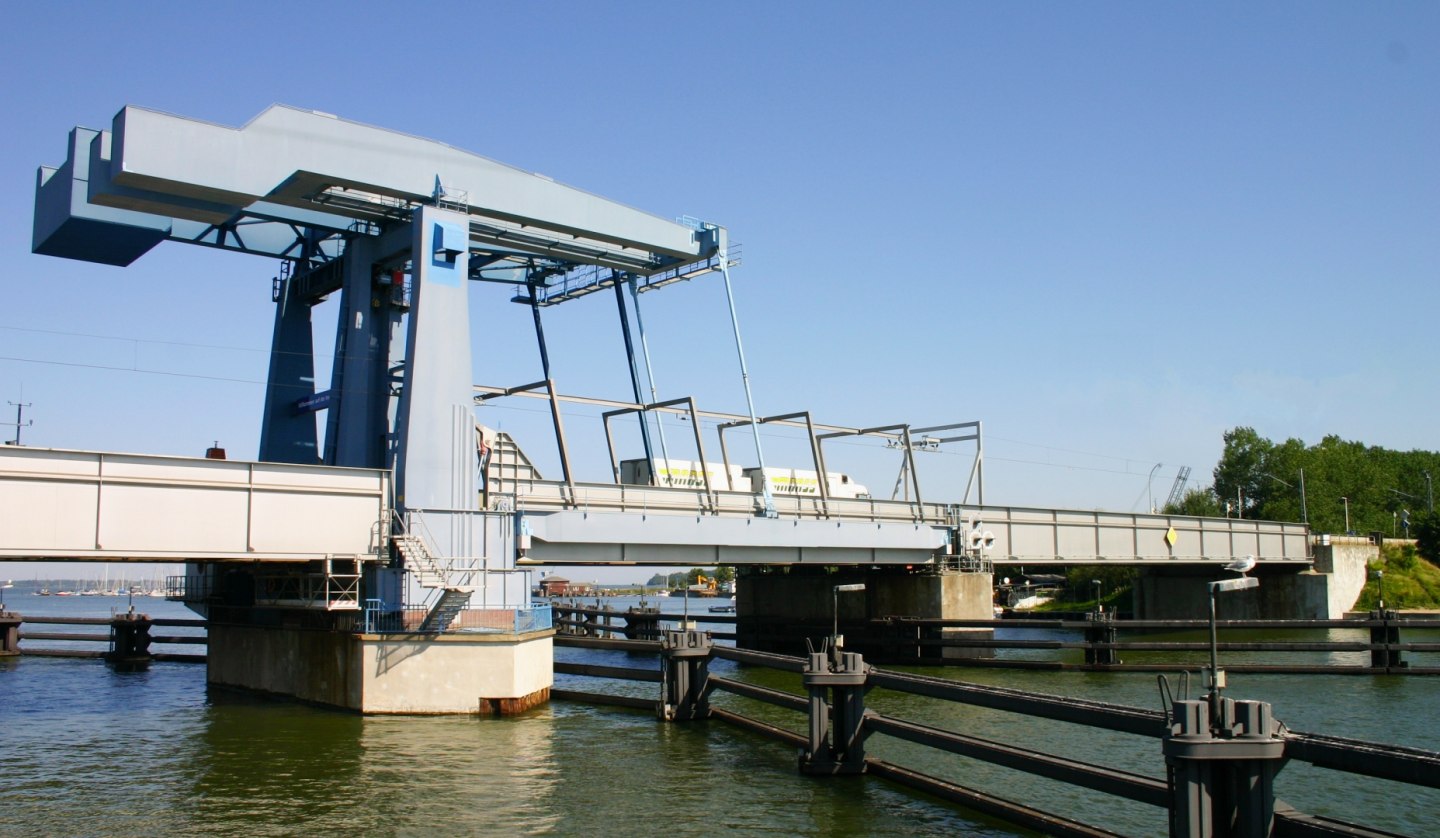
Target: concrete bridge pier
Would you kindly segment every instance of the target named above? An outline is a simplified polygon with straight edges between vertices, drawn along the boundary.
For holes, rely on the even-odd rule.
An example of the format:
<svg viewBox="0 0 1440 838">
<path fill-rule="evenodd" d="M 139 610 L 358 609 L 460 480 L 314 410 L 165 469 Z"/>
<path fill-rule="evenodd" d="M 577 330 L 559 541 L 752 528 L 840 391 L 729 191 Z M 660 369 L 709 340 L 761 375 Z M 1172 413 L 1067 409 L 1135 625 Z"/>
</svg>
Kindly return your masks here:
<svg viewBox="0 0 1440 838">
<path fill-rule="evenodd" d="M 737 580 L 737 647 L 791 655 L 806 655 L 811 647 L 818 650 L 838 625 L 845 651 L 861 653 L 867 660 L 884 663 L 916 663 L 924 659 L 952 658 L 974 655 L 971 650 L 950 647 L 922 646 L 917 642 L 935 633 L 897 632 L 895 626 L 880 622 L 886 618 L 993 619 L 993 586 L 991 573 L 888 565 L 834 567 L 793 565 L 789 566 L 741 568 Z M 939 639 L 971 635 L 992 636 L 990 629 L 941 629 Z M 836 586 L 865 584 L 865 590 L 836 592 Z"/>
<path fill-rule="evenodd" d="M 1367 579 L 1367 564 L 1378 559 L 1378 548 L 1366 538 L 1321 536 L 1313 547 L 1314 565 L 1261 565 L 1249 574 L 1261 580 L 1258 588 L 1225 595 L 1219 619 L 1342 619 L 1353 607 Z M 1180 565 L 1141 568 L 1135 587 L 1135 618 L 1140 619 L 1208 619 L 1209 613 L 1207 582 L 1235 576 L 1218 566 Z"/>
</svg>

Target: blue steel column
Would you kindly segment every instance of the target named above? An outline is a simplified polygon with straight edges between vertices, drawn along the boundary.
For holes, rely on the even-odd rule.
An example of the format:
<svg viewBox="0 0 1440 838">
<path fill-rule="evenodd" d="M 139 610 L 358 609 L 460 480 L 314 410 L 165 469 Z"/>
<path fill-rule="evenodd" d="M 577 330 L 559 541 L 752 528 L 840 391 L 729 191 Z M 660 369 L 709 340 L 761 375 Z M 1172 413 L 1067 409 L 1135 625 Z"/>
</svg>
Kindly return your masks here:
<svg viewBox="0 0 1440 838">
<path fill-rule="evenodd" d="M 328 411 L 324 461 L 330 465 L 371 468 L 387 468 L 390 397 L 389 371 L 392 336 L 398 320 L 390 294 L 381 294 L 375 282 L 374 249 L 370 240 L 358 239 L 351 242 L 344 255 L 344 271 L 331 380 L 331 399 Z"/>
<path fill-rule="evenodd" d="M 311 464 L 319 461 L 315 413 L 298 407 L 300 400 L 314 393 L 315 378 L 310 304 L 299 295 L 299 284 L 287 279 L 282 286 L 276 304 L 259 451 L 260 461 Z"/>
</svg>

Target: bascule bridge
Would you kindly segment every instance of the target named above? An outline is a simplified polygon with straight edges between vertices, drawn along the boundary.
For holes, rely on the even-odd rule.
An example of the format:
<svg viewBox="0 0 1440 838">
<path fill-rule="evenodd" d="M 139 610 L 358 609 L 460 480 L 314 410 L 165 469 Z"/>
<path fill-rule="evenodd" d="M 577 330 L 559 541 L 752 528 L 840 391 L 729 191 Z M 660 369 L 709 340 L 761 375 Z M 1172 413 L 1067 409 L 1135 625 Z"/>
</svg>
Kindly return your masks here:
<svg viewBox="0 0 1440 838">
<path fill-rule="evenodd" d="M 259 455 L 245 462 L 16 448 L 0 451 L 0 498 L 13 513 L 0 526 L 0 558 L 101 561 L 185 561 L 189 570 L 173 594 L 210 616 L 210 680 L 372 712 L 461 712 L 519 710 L 545 699 L 552 680 L 549 611 L 530 604 L 530 567 L 543 564 L 741 565 L 740 634 L 763 646 L 766 628 L 782 621 L 828 621 L 833 585 L 853 577 L 864 582 L 863 613 L 948 617 L 989 615 L 992 563 L 1126 563 L 1217 567 L 1242 554 L 1291 572 L 1309 568 L 1308 531 L 1300 525 L 985 506 L 980 423 L 854 428 L 818 423 L 806 412 L 769 416 L 704 411 L 691 399 L 647 399 L 630 324 L 622 319 L 634 388 L 624 399 L 596 399 L 558 392 L 544 360 L 541 380 L 517 386 L 477 385 L 468 298 L 471 281 L 506 282 L 533 317 L 542 360 L 547 359 L 541 313 L 547 307 L 605 291 L 638 317 L 641 294 L 708 273 L 728 282 L 732 262 L 726 228 L 703 222 L 660 218 L 435 141 L 277 105 L 238 129 L 129 106 L 118 112 L 109 130 L 73 129 L 65 162 L 38 172 L 33 250 L 42 254 L 124 267 L 165 241 L 200 245 L 280 259 Z M 611 480 L 586 482 L 572 468 L 561 406 L 578 400 L 606 407 L 605 421 L 639 418 L 644 458 L 625 460 L 611 443 Z M 882 437 L 905 457 L 903 500 L 881 500 L 825 466 L 825 440 L 858 436 Z M 517 441 L 476 423 L 476 405 L 503 398 L 539 398 L 549 405 L 561 474 L 543 478 Z M 912 452 L 943 440 L 975 444 L 970 492 L 953 504 L 924 499 Z M 315 390 L 314 305 L 340 295 L 329 389 Z M 793 428 L 810 443 L 807 463 L 766 464 L 757 429 L 769 423 Z M 685 415 L 694 437 L 670 445 L 649 418 Z M 701 422 L 719 423 L 708 452 Z"/>
</svg>

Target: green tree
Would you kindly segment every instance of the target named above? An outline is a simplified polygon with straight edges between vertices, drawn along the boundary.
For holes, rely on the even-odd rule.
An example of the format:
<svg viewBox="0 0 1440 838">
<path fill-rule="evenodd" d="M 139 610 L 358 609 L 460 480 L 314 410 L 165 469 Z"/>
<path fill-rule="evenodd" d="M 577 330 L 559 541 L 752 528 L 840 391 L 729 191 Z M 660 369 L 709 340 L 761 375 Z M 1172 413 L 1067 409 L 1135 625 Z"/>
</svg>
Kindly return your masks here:
<svg viewBox="0 0 1440 838">
<path fill-rule="evenodd" d="M 1416 516 L 1412 516 L 1412 524 L 1411 531 L 1416 539 L 1416 549 L 1420 556 L 1433 564 L 1440 565 L 1440 514 L 1426 512 Z"/>
<path fill-rule="evenodd" d="M 1274 448 L 1273 443 L 1262 437 L 1251 427 L 1238 427 L 1224 433 L 1224 452 L 1214 471 L 1214 492 L 1221 504 L 1240 517 L 1255 517 L 1247 512 L 1264 493 L 1264 460 Z"/>
<path fill-rule="evenodd" d="M 1440 453 L 1416 450 L 1404 452 L 1386 449 L 1328 435 L 1313 447 L 1293 438 L 1277 445 L 1248 427 L 1238 427 L 1224 433 L 1224 452 L 1216 467 L 1213 495 L 1223 511 L 1227 504 L 1232 515 L 1237 510 L 1247 518 L 1299 522 L 1306 514 L 1313 531 L 1340 533 L 1348 530 L 1360 533 L 1375 531 L 1398 534 L 1396 524 L 1403 509 L 1415 514 L 1429 505 L 1429 485 L 1425 475 L 1440 473 Z M 1191 514 L 1205 507 L 1205 497 L 1196 495 L 1180 505 L 1176 513 Z M 1304 502 L 1301 496 L 1303 470 Z"/>
</svg>

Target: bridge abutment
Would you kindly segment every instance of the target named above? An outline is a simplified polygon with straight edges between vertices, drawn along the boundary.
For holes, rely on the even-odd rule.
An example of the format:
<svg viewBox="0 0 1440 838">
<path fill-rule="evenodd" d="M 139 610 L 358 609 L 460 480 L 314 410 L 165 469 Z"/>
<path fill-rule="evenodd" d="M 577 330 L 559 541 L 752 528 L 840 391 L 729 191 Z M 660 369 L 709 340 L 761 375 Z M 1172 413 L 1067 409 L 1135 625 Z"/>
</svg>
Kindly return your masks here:
<svg viewBox="0 0 1440 838">
<path fill-rule="evenodd" d="M 1314 547 L 1314 566 L 1303 569 L 1262 565 L 1251 573 L 1262 581 L 1258 588 L 1226 594 L 1221 619 L 1341 619 L 1351 610 L 1365 584 L 1368 563 L 1378 558 L 1378 548 L 1367 538 L 1325 536 Z M 1209 612 L 1207 582 L 1234 575 L 1204 564 L 1142 568 L 1135 582 L 1135 617 L 1139 619 L 1207 619 Z"/>
<path fill-rule="evenodd" d="M 962 648 L 922 645 L 923 641 L 973 635 L 993 635 L 990 629 L 916 629 L 884 623 L 887 618 L 984 619 L 993 618 L 993 586 L 991 573 L 950 571 L 892 566 L 853 567 L 790 566 L 744 569 L 737 579 L 737 610 L 736 643 L 740 648 L 794 655 L 807 653 L 807 641 L 817 650 L 837 625 L 846 649 L 878 662 L 910 662 L 972 656 L 977 652 Z M 836 586 L 864 584 L 864 591 L 835 592 Z"/>
</svg>

